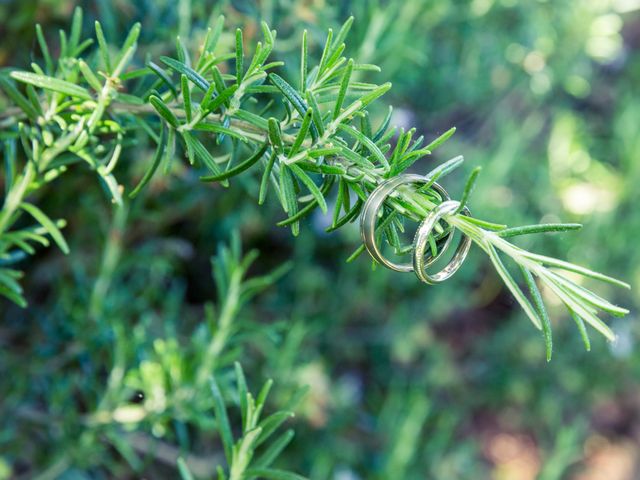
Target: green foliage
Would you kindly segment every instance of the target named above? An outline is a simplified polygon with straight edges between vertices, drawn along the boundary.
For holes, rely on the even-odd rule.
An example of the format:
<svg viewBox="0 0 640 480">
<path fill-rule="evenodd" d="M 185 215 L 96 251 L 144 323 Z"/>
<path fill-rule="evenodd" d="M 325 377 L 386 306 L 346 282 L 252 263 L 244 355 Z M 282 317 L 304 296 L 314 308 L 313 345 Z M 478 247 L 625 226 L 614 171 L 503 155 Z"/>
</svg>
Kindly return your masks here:
<svg viewBox="0 0 640 480">
<path fill-rule="evenodd" d="M 93 40 L 81 41 L 91 22 L 76 13 L 70 31 L 53 41 L 51 25 L 39 26 L 21 45 L 35 45 L 33 68 L 0 70 L 0 121 L 5 203 L 0 218 L 0 293 L 27 310 L 3 302 L 2 366 L 19 374 L 15 386 L 0 382 L 1 412 L 9 420 L 0 435 L 0 479 L 3 463 L 28 476 L 177 476 L 184 478 L 299 478 L 290 471 L 307 472 L 312 479 L 354 474 L 362 478 L 463 478 L 470 473 L 488 477 L 496 460 L 490 456 L 492 430 L 523 430 L 539 444 L 540 475 L 554 479 L 572 469 L 587 432 L 580 418 L 591 409 L 591 401 L 633 385 L 633 354 L 624 354 L 627 319 L 606 325 L 597 312 L 621 316 L 627 312 L 585 288 L 600 280 L 603 295 L 633 303 L 630 294 L 609 289 L 620 282 L 573 264 L 584 262 L 633 280 L 637 255 L 627 245 L 636 224 L 633 207 L 636 105 L 631 82 L 628 99 L 605 113 L 596 108 L 597 98 L 611 98 L 606 90 L 585 101 L 569 80 L 584 77 L 595 93 L 600 82 L 580 51 L 596 27 L 574 30 L 574 24 L 588 25 L 596 7 L 500 2 L 346 2 L 341 6 L 299 2 L 221 2 L 213 8 L 195 0 L 157 3 L 151 12 L 101 2 Z M 483 166 L 483 182 L 474 168 L 466 183 L 457 174 L 446 177 L 447 187 L 484 220 L 455 215 L 449 224 L 471 236 L 498 272 L 495 276 L 474 253 L 454 281 L 433 290 L 360 261 L 340 265 L 357 241 L 356 221 L 367 196 L 381 180 L 408 171 L 430 171 L 433 181 L 464 167 L 459 151 Z M 386 205 L 378 228 L 393 252 L 406 253 L 405 235 L 440 199 L 427 189 L 404 189 Z M 573 182 L 616 177 L 620 211 L 577 215 L 565 202 Z M 204 271 L 212 244 L 240 225 L 245 241 L 270 253 L 250 267 L 236 246 L 221 249 L 214 264 L 218 302 L 206 303 L 214 288 Z M 246 275 L 294 257 L 294 273 L 257 297 L 281 272 L 263 277 Z M 573 263 L 531 253 L 533 234 L 576 230 L 584 223 L 581 235 L 544 235 L 544 249 L 553 255 L 568 255 Z M 263 440 L 256 430 L 288 418 L 296 410 L 296 441 L 290 429 Z M 262 412 L 245 384 L 262 385 L 267 377 L 276 383 Z M 623 340 L 612 347 L 614 358 L 588 335 L 585 322 L 611 339 L 613 332 Z M 520 306 L 542 334 L 531 336 L 512 311 Z M 105 191 L 108 203 L 95 196 L 86 176 L 87 165 Z M 27 49 L 12 48 L 11 63 L 28 64 Z M 298 236 L 292 244 L 269 224 L 288 227 Z M 303 401 L 289 400 L 306 383 L 311 391 Z M 576 351 L 580 340 L 598 352 L 587 357 Z M 540 362 L 551 357 L 552 335 L 555 346 L 552 366 L 540 369 Z M 563 138 L 572 145 L 563 154 L 553 154 Z M 444 132 L 429 143 L 419 132 Z M 175 40 L 174 15 L 179 15 L 180 39 Z M 130 402 L 137 390 L 144 393 L 143 403 Z M 348 18 L 339 32 L 322 33 Z M 2 43 L 26 35 L 24 27 Z M 277 36 L 261 19 L 278 28 Z"/>
<path fill-rule="evenodd" d="M 390 86 L 356 81 L 353 74 L 363 68 L 343 55 L 344 41 L 353 22 L 350 17 L 335 38 L 330 29 L 319 63 L 309 70 L 308 45 L 303 37 L 301 84 L 305 87 L 299 91 L 279 75 L 268 72 L 283 62 L 268 62 L 277 34 L 262 22 L 263 41 L 258 43 L 245 72 L 245 53 L 241 29 L 235 33 L 235 75 L 222 75 L 216 66 L 232 55 L 215 53 L 216 42 L 205 40 L 194 70 L 190 65 L 188 53 L 178 44 L 178 58 L 161 57 L 169 72 L 155 65 L 140 75 L 158 76 L 158 89 L 128 93 L 127 102 L 117 107 L 126 114 L 128 105 L 144 105 L 146 100 L 163 121 L 156 154 L 147 172 L 130 196 L 135 198 L 156 172 L 166 146 L 166 130 L 174 130 L 183 141 L 190 163 L 204 173 L 200 180 L 219 181 L 227 187 L 228 180 L 256 165 L 267 162 L 268 172 L 263 174 L 264 188 L 270 183 L 288 217 L 281 224 L 290 226 L 294 236 L 300 232 L 299 220 L 318 207 L 325 213 L 328 208 L 326 199 L 335 184 L 340 186 L 340 202 L 336 202 L 331 230 L 355 220 L 366 197 L 382 180 L 402 173 L 416 161 L 438 147 L 454 133 L 453 128 L 423 148 L 423 137 L 412 141 L 413 129 L 402 133 L 394 146 L 388 141 L 397 131 L 383 124 L 374 136 L 370 128 L 368 106 L 389 90 Z M 572 312 L 612 340 L 614 334 L 596 315 L 598 310 L 622 316 L 628 311 L 617 307 L 586 290 L 571 279 L 546 269 L 552 267 L 628 287 L 624 283 L 571 264 L 527 252 L 507 243 L 503 238 L 526 232 L 573 229 L 573 225 L 538 226 L 528 230 L 499 228 L 507 233 L 496 235 L 461 213 L 447 220 L 486 251 L 506 284 L 536 327 L 543 330 L 550 359 L 551 351 L 549 323 L 532 275 L 548 286 Z M 11 185 L 7 198 L 21 202 L 38 175 L 46 174 L 49 166 L 56 157 L 65 154 L 72 157 L 66 164 L 84 159 L 100 172 L 103 180 L 116 204 L 122 201 L 117 182 L 111 174 L 115 160 L 98 168 L 97 152 L 87 149 L 94 129 L 112 125 L 121 132 L 124 128 L 118 121 L 101 119 L 121 81 L 118 77 L 133 54 L 141 26 L 136 23 L 127 37 L 94 105 L 64 131 L 47 130 L 53 149 L 46 149 L 45 135 L 32 124 L 18 123 L 33 144 L 22 182 Z M 428 190 L 431 185 L 460 166 L 464 158 L 458 156 L 440 165 L 426 175 L 432 180 L 419 192 L 400 190 L 400 198 L 391 200 L 393 222 L 382 219 L 380 228 L 397 253 L 408 250 L 399 240 L 404 219 L 420 220 L 434 205 Z M 91 71 L 87 63 L 74 62 L 77 70 L 72 73 L 64 72 L 59 79 L 28 72 L 10 72 L 13 79 L 32 86 L 59 94 L 47 108 L 62 120 L 68 113 L 94 101 L 88 90 L 68 80 L 79 79 L 79 70 Z M 258 104 L 262 96 L 271 96 L 285 107 L 284 118 L 267 117 L 248 110 L 251 101 Z M 499 252 L 508 255 L 521 269 L 536 305 L 535 310 L 499 257 Z M 66 249 L 62 235 L 45 214 L 30 205 L 27 210 L 40 222 L 62 248 Z M 9 88 L 26 117 L 34 116 L 34 108 L 13 88 Z M 212 154 L 200 132 L 215 138 L 221 155 Z M 105 67 L 111 64 L 108 50 L 97 33 Z M 14 214 L 13 201 L 7 201 L 2 215 L 8 218 Z M 470 177 L 463 199 L 466 204 L 477 172 Z M 255 150 L 246 157 L 244 152 L 247 145 Z M 137 108 L 140 121 L 150 122 Z M 11 282 L 14 299 L 20 293 Z M 351 204 L 349 198 L 358 198 L 361 203 Z M 40 153 L 40 141 L 45 142 L 45 150 Z M 438 253 L 432 238 L 433 256 Z M 216 30 L 221 29 L 222 21 L 217 20 Z M 180 75 L 174 82 L 171 71 Z M 94 79 L 95 75 L 88 73 L 84 77 Z M 267 78 L 274 87 L 263 84 Z M 102 31 L 97 22 L 96 32 Z"/>
</svg>

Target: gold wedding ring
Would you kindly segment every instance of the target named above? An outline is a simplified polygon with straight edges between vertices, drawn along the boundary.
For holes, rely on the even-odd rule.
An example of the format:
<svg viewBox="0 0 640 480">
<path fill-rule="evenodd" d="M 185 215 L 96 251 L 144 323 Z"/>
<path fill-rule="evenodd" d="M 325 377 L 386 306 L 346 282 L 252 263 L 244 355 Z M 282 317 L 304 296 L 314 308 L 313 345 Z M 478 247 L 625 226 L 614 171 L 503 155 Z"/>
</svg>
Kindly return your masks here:
<svg viewBox="0 0 640 480">
<path fill-rule="evenodd" d="M 451 261 L 440 271 L 434 274 L 429 274 L 425 271 L 428 264 L 424 258 L 424 253 L 428 245 L 428 238 L 435 226 L 444 216 L 454 214 L 459 207 L 460 203 L 456 201 L 447 200 L 434 208 L 424 219 L 416 232 L 413 245 L 413 269 L 417 277 L 426 284 L 434 284 L 442 282 L 451 277 L 460 267 L 464 261 L 469 251 L 471 244 L 471 239 L 464 234 Z M 465 206 L 462 210 L 462 214 L 469 216 L 471 212 Z M 453 232 L 449 235 L 453 236 Z"/>
<path fill-rule="evenodd" d="M 392 270 L 402 272 L 409 272 L 413 271 L 414 267 L 412 263 L 395 263 L 386 258 L 382 253 L 377 243 L 375 231 L 380 209 L 388 197 L 396 191 L 399 186 L 406 184 L 425 184 L 430 182 L 431 178 L 416 174 L 403 174 L 387 180 L 379 184 L 368 197 L 366 201 L 361 215 L 360 228 L 362 240 L 371 257 L 379 263 Z M 424 265 L 429 266 L 438 259 L 447 249 L 453 237 L 453 231 L 450 232 L 444 245 L 436 257 L 431 257 L 427 259 L 423 259 Z M 449 200 L 450 198 L 446 190 L 434 181 L 431 187 L 442 196 L 443 200 Z"/>
</svg>

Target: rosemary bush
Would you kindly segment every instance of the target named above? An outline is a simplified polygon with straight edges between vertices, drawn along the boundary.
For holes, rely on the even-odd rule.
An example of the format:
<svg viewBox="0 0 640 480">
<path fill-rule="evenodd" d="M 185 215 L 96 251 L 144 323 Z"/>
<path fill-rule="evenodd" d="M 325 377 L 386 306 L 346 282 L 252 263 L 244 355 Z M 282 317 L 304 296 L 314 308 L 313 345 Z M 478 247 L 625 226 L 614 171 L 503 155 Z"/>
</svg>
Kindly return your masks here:
<svg viewBox="0 0 640 480">
<path fill-rule="evenodd" d="M 198 44 L 179 36 L 173 55 L 135 56 L 140 25 L 133 26 L 121 46 L 107 40 L 100 23 L 96 22 L 94 39 L 82 40 L 82 11 L 76 10 L 69 34 L 61 34 L 58 55 L 37 26 L 40 61 L 29 70 L 5 69 L 0 77 L 0 85 L 10 104 L 1 114 L 6 199 L 0 217 L 0 293 L 18 305 L 27 306 L 19 281 L 22 274 L 14 265 L 53 242 L 66 253 L 70 250 L 62 233 L 67 221 L 50 216 L 41 197 L 82 164 L 92 170 L 115 208 L 111 235 L 123 230 L 129 210 L 153 199 L 152 185 L 167 178 L 196 178 L 225 187 L 241 181 L 247 195 L 261 204 L 279 202 L 286 217 L 278 223 L 298 236 L 304 219 L 318 210 L 331 218 L 328 233 L 356 222 L 367 196 L 384 179 L 401 174 L 452 136 L 454 128 L 427 143 L 412 130 L 391 126 L 391 109 L 379 117 L 381 98 L 392 86 L 367 81 L 385 75 L 377 67 L 343 55 L 352 18 L 336 31 L 330 31 L 316 58 L 308 53 L 316 48 L 301 31 L 299 62 L 294 67 L 278 60 L 276 32 L 262 22 L 260 42 L 245 42 L 241 28 L 229 35 L 220 16 Z M 218 430 L 227 467 L 216 472 L 219 478 L 297 478 L 292 474 L 269 467 L 293 436 L 288 431 L 260 446 L 289 415 L 288 409 L 259 420 L 269 385 L 255 398 L 248 393 L 241 366 L 212 381 L 209 374 L 243 357 L 228 346 L 237 332 L 234 325 L 239 306 L 280 276 L 281 271 L 265 277 L 244 279 L 254 255 L 242 259 L 236 239 L 233 248 L 221 250 L 214 272 L 219 298 L 217 309 L 208 308 L 206 327 L 193 332 L 193 353 L 180 354 L 169 330 L 165 340 L 153 343 L 153 359 L 122 377 L 124 352 L 116 353 L 106 392 L 81 422 L 91 427 L 81 437 L 84 449 L 62 454 L 46 473 L 52 476 L 82 462 L 83 456 L 103 437 L 137 472 L 144 467 L 137 454 L 150 454 L 146 439 L 122 433 L 121 426 L 145 420 L 160 434 L 174 418 L 185 418 L 198 428 Z M 625 283 L 568 262 L 530 252 L 509 241 L 521 235 L 579 229 L 579 225 L 554 223 L 515 227 L 455 214 L 446 222 L 468 236 L 488 255 L 492 265 L 533 325 L 543 333 L 548 361 L 552 351 L 551 325 L 537 282 L 560 299 L 575 321 L 587 349 L 591 348 L 585 322 L 611 340 L 613 331 L 598 316 L 599 311 L 621 317 L 628 312 L 583 287 L 575 275 L 629 288 Z M 403 188 L 388 202 L 379 224 L 380 234 L 400 256 L 409 250 L 401 235 L 442 200 L 427 186 L 419 190 Z M 104 296 L 122 253 L 116 239 L 104 253 L 100 274 L 88 302 L 90 321 L 97 322 L 107 316 Z M 212 466 L 223 464 L 220 457 L 203 460 L 155 453 L 161 462 L 177 464 L 183 477 L 213 475 Z M 428 415 L 423 404 L 410 398 L 405 430 Z M 427 174 L 437 181 L 463 164 L 457 156 Z M 241 421 L 232 433 L 224 404 L 230 400 L 240 405 Z M 133 162 L 136 150 L 150 141 L 156 150 L 149 162 Z M 480 171 L 474 169 L 459 199 L 466 206 Z M 386 467 L 389 474 L 403 469 L 402 453 L 392 454 Z M 138 391 L 143 392 L 145 407 L 122 405 Z M 165 368 L 172 371 L 159 394 L 157 378 Z M 114 324 L 113 336 L 120 339 L 128 333 Z M 347 259 L 352 262 L 365 250 L 360 246 Z M 63 419 L 73 429 L 78 419 Z M 21 412 L 25 417 L 36 418 L 37 412 Z M 213 405 L 213 415 L 201 414 Z M 434 255 L 439 244 L 431 241 Z"/>
<path fill-rule="evenodd" d="M 77 9 L 69 36 L 63 35 L 59 60 L 55 64 L 40 30 L 38 36 L 45 66 L 33 65 L 34 72 L 15 70 L 8 73 L 11 79 L 26 85 L 26 96 L 6 77 L 1 86 L 16 106 L 3 114 L 5 128 L 15 133 L 5 141 L 6 193 L 0 223 L 5 264 L 35 252 L 33 243 L 49 244 L 45 232 L 67 254 L 69 250 L 59 226 L 26 198 L 43 185 L 54 180 L 75 163 L 84 161 L 96 172 L 114 204 L 122 205 L 122 188 L 114 175 L 129 130 L 143 128 L 157 144 L 155 156 L 138 184 L 127 195 L 134 199 L 151 179 L 159 167 L 169 174 L 179 140 L 192 166 L 200 171 L 200 180 L 228 186 L 229 180 L 259 164 L 263 167 L 257 201 L 263 204 L 271 187 L 288 217 L 277 225 L 289 225 L 294 236 L 299 233 L 300 220 L 317 208 L 327 213 L 327 197 L 335 186 L 337 193 L 329 232 L 357 219 L 368 194 L 383 180 L 400 174 L 453 135 L 454 128 L 424 146 L 423 137 L 414 138 L 415 129 L 404 131 L 390 126 L 391 109 L 380 125 L 373 127 L 366 107 L 392 88 L 390 83 L 380 85 L 356 81 L 357 72 L 377 69 L 375 65 L 359 64 L 342 56 L 353 19 L 349 18 L 335 36 L 330 29 L 318 65 L 310 65 L 306 32 L 302 38 L 300 72 L 296 87 L 272 71 L 284 64 L 270 59 L 277 33 L 262 22 L 263 41 L 257 43 L 252 56 L 246 53 L 241 29 L 235 31 L 235 49 L 227 53 L 215 52 L 225 22 L 222 16 L 207 33 L 196 60 L 178 38 L 176 58 L 160 56 L 159 65 L 150 59 L 144 68 L 125 71 L 135 52 L 140 25 L 134 25 L 117 54 L 113 56 L 98 21 L 95 26 L 97 42 L 97 68 L 80 57 L 93 41 L 81 41 L 82 12 Z M 584 321 L 613 341 L 613 331 L 596 315 L 600 310 L 620 317 L 628 312 L 593 293 L 560 272 L 570 272 L 629 288 L 627 284 L 571 263 L 526 251 L 505 240 L 519 235 L 577 229 L 577 224 L 544 224 L 512 228 L 457 213 L 446 219 L 488 254 L 496 270 L 534 325 L 544 333 L 548 360 L 551 356 L 551 327 L 534 276 L 560 298 L 575 319 L 588 350 L 589 340 Z M 377 227 L 398 254 L 409 250 L 400 240 L 404 218 L 418 220 L 437 204 L 438 196 L 428 187 L 463 163 L 457 156 L 426 174 L 433 180 L 418 191 L 404 187 L 389 203 L 391 208 Z M 22 273 L 7 267 L 1 271 L 2 293 L 18 304 L 27 305 L 17 280 Z M 533 306 L 500 259 L 505 254 L 518 266 L 533 300 Z M 465 207 L 479 172 L 477 167 L 468 179 L 460 204 Z M 38 223 L 18 230 L 11 229 L 24 212 Z M 236 72 L 222 74 L 220 67 L 231 60 Z M 18 142 L 26 159 L 20 172 Z M 161 120 L 158 126 L 148 116 L 153 110 Z M 350 262 L 365 250 L 363 245 L 348 258 Z M 274 117 L 280 103 L 285 109 L 280 118 Z M 431 240 L 433 256 L 437 254 L 436 240 Z M 127 88 L 127 82 L 135 82 L 138 88 Z M 216 147 L 207 143 L 213 137 Z M 388 143 L 397 134 L 395 144 Z"/>
</svg>

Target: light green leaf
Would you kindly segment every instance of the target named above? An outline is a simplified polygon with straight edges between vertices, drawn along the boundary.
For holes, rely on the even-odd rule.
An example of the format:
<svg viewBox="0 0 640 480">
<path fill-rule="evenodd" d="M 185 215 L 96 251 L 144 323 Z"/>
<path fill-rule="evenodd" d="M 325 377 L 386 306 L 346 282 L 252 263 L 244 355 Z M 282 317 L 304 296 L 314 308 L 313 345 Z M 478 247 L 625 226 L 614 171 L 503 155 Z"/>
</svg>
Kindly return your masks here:
<svg viewBox="0 0 640 480">
<path fill-rule="evenodd" d="M 16 80 L 24 83 L 33 85 L 36 87 L 75 97 L 86 100 L 91 100 L 92 98 L 88 90 L 72 83 L 52 77 L 44 75 L 23 71 L 13 71 L 9 75 Z"/>
<path fill-rule="evenodd" d="M 223 445 L 224 452 L 228 462 L 231 464 L 233 447 L 234 443 L 231 428 L 227 414 L 225 404 L 220 390 L 214 378 L 211 376 L 210 383 L 210 388 L 212 393 L 214 405 L 213 405 L 218 429 Z"/>
<path fill-rule="evenodd" d="M 69 254 L 69 248 L 61 232 L 52 220 L 47 215 L 34 205 L 29 203 L 23 202 L 19 206 L 32 216 L 47 232 L 65 254 Z"/>
<path fill-rule="evenodd" d="M 312 195 L 318 204 L 323 213 L 327 213 L 327 206 L 326 201 L 322 193 L 319 188 L 309 176 L 298 166 L 294 164 L 288 165 L 291 170 L 301 181 L 309 190 Z"/>
</svg>

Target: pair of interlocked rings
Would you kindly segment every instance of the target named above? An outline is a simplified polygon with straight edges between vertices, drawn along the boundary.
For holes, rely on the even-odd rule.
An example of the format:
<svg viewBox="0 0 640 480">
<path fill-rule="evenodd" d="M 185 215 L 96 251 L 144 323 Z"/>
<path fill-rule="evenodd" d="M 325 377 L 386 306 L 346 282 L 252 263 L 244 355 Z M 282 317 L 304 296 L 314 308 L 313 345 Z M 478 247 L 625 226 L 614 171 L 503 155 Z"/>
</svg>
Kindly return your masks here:
<svg viewBox="0 0 640 480">
<path fill-rule="evenodd" d="M 451 277 L 460 267 L 468 254 L 471 244 L 471 239 L 464 234 L 453 257 L 447 265 L 437 273 L 431 275 L 425 270 L 440 258 L 449 247 L 453 239 L 454 229 L 450 230 L 442 247 L 436 256 L 425 258 L 425 251 L 429 243 L 429 237 L 437 224 L 444 216 L 453 214 L 458 210 L 460 203 L 451 199 L 444 188 L 425 176 L 414 174 L 403 174 L 380 183 L 369 196 L 364 205 L 360 220 L 360 231 L 363 242 L 367 250 L 373 259 L 392 270 L 402 272 L 414 272 L 421 281 L 428 284 L 434 284 L 442 282 Z M 387 198 L 395 192 L 401 185 L 408 184 L 429 184 L 441 196 L 443 201 L 430 211 L 418 227 L 413 242 L 413 263 L 395 263 L 386 258 L 382 253 L 376 241 L 376 227 L 379 211 Z M 462 215 L 470 216 L 470 211 L 466 206 L 461 211 Z"/>
</svg>

